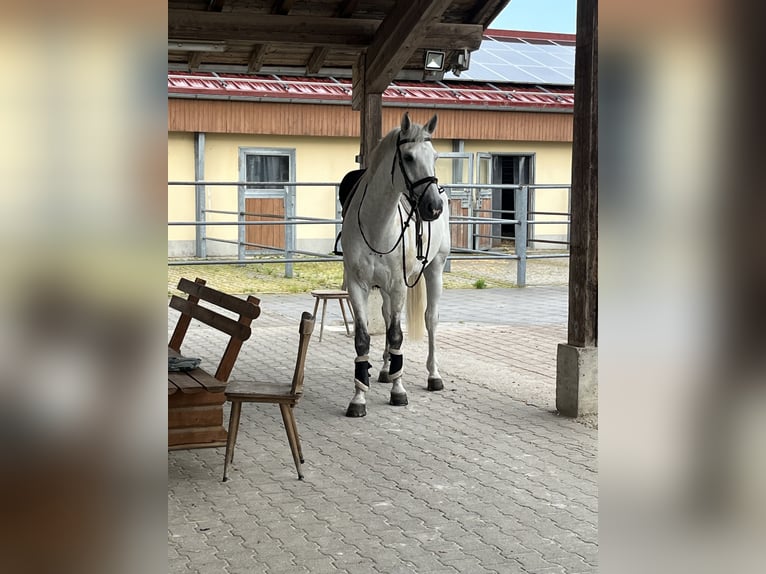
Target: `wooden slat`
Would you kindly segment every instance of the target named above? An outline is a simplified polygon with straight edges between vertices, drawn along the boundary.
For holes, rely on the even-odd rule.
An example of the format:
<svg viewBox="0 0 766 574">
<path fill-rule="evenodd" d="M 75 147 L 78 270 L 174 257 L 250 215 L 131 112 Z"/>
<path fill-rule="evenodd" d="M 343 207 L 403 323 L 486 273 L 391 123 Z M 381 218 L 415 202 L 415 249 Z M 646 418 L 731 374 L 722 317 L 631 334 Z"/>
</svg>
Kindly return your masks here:
<svg viewBox="0 0 766 574">
<path fill-rule="evenodd" d="M 229 318 L 210 310 L 191 303 L 186 300 L 174 295 L 171 299 L 170 303 L 170 307 L 194 318 L 214 328 L 242 341 L 249 339 L 251 332 L 250 327 L 239 323 Z"/>
<path fill-rule="evenodd" d="M 182 408 L 168 410 L 168 427 L 173 429 L 182 428 L 215 426 L 222 425 L 223 421 L 223 409 L 219 406 L 195 406 Z"/>
<path fill-rule="evenodd" d="M 192 379 L 193 379 L 208 392 L 213 393 L 223 392 L 226 387 L 226 383 L 216 379 L 204 370 L 199 368 L 183 373 Z"/>
<path fill-rule="evenodd" d="M 168 397 L 168 406 L 169 410 L 176 408 L 191 406 L 213 405 L 220 407 L 226 402 L 225 392 L 216 393 L 204 392 L 189 394 L 178 392 Z"/>
<path fill-rule="evenodd" d="M 359 138 L 360 132 L 359 116 L 347 106 L 311 104 L 180 99 L 171 97 L 168 101 L 168 131 L 273 135 L 291 135 L 296 132 L 306 136 Z M 571 142 L 573 131 L 572 113 L 548 113 L 500 110 L 440 109 L 436 137 L 440 139 L 458 139 L 488 141 Z M 384 106 L 382 110 L 383 133 L 400 124 L 402 109 Z M 423 124 L 433 115 L 433 110 L 413 108 L 410 112 L 411 120 Z"/>
<path fill-rule="evenodd" d="M 168 429 L 168 447 L 186 446 L 187 447 L 193 444 L 218 443 L 225 444 L 227 434 L 225 429 L 221 426 L 213 426 L 209 427 L 196 427 L 180 429 Z"/>
<path fill-rule="evenodd" d="M 198 381 L 191 377 L 187 376 L 187 373 L 183 372 L 169 372 L 168 377 L 169 383 L 176 385 L 181 392 L 189 394 L 203 392 L 205 389 Z"/>
<path fill-rule="evenodd" d="M 178 390 L 178 388 L 175 384 L 170 381 L 168 381 L 168 395 L 172 395 L 175 394 Z"/>
<path fill-rule="evenodd" d="M 219 291 L 182 278 L 179 282 L 178 286 L 178 290 L 214 304 L 248 318 L 253 319 L 257 318 L 261 313 L 260 307 L 256 306 L 261 302 L 256 298 L 256 304 L 244 300 L 232 295 L 224 293 Z"/>
<path fill-rule="evenodd" d="M 169 445 L 168 448 L 169 451 L 181 450 L 198 449 L 203 448 L 222 447 L 226 446 L 226 440 L 217 440 L 207 443 L 186 443 L 178 445 Z"/>
<path fill-rule="evenodd" d="M 180 349 L 191 321 L 191 317 L 187 315 L 181 315 L 178 320 L 170 341 L 168 347 L 180 353 Z M 198 302 L 198 298 L 192 295 L 187 299 L 191 304 L 195 304 Z M 196 282 L 199 285 L 205 285 L 205 281 L 197 277 Z"/>
</svg>

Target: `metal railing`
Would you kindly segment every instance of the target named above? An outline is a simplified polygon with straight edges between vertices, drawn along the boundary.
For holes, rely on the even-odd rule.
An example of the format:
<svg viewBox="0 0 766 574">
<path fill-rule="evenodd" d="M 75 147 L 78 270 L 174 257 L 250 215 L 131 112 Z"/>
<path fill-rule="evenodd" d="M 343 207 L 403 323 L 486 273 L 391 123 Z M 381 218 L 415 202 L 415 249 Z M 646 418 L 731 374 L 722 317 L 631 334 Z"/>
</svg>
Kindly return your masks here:
<svg viewBox="0 0 766 574">
<path fill-rule="evenodd" d="M 256 182 L 168 181 L 169 188 L 187 186 L 196 194 L 195 221 L 168 221 L 168 227 L 195 227 L 195 259 L 169 259 L 168 265 L 201 265 L 278 263 L 285 265 L 285 277 L 293 277 L 293 263 L 342 261 L 342 256 L 297 249 L 296 227 L 300 225 L 334 225 L 336 237 L 342 227 L 341 206 L 338 200 L 339 183 L 322 182 Z M 466 245 L 453 246 L 447 262 L 458 260 L 485 260 L 496 259 L 517 261 L 517 286 L 526 286 L 526 265 L 528 259 L 568 258 L 571 189 L 569 185 L 533 184 L 528 185 L 464 184 L 444 184 L 452 201 L 461 201 L 465 214 L 450 214 L 450 226 L 466 226 Z M 296 190 L 303 187 L 322 187 L 334 189 L 336 218 L 330 219 L 295 214 Z M 245 208 L 245 198 L 258 199 L 259 193 L 246 194 L 247 189 L 257 185 L 260 190 L 269 186 L 269 194 L 261 198 L 273 199 L 281 194 L 284 199 L 285 214 L 248 212 Z M 207 209 L 201 199 L 207 197 L 205 186 L 234 187 L 238 194 L 238 210 Z M 530 200 L 534 206 L 537 190 L 568 190 L 566 212 L 529 210 Z M 284 247 L 246 241 L 245 229 L 251 226 L 284 226 Z M 492 190 L 514 190 L 514 210 L 488 209 L 481 207 L 482 201 L 489 198 L 491 203 Z M 535 228 L 540 225 L 566 225 L 566 241 L 536 237 Z M 210 257 L 207 252 L 207 242 L 237 245 L 237 258 Z M 509 238 L 501 233 L 481 233 L 482 228 L 497 229 L 502 225 L 514 225 L 513 252 L 509 253 L 497 248 L 497 243 L 509 243 Z M 529 242 L 562 245 L 562 251 L 553 253 L 528 253 Z M 237 239 L 210 236 L 207 228 L 237 227 Z M 237 217 L 231 220 L 208 220 L 209 215 Z M 565 218 L 539 220 L 537 216 Z M 256 216 L 261 220 L 247 220 Z"/>
</svg>

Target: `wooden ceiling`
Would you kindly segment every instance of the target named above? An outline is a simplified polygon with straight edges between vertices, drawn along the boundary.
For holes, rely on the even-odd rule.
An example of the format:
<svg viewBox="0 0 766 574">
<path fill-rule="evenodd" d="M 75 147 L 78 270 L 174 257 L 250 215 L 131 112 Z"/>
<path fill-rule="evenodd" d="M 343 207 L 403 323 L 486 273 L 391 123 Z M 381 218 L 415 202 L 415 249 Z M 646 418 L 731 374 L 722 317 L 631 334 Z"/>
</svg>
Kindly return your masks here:
<svg viewBox="0 0 766 574">
<path fill-rule="evenodd" d="M 369 91 L 382 91 L 394 79 L 440 79 L 440 74 L 424 76 L 423 65 L 426 49 L 446 50 L 448 67 L 463 49 L 474 50 L 479 47 L 485 29 L 510 0 L 399 0 L 377 1 L 355 0 L 168 0 L 168 67 L 174 71 L 202 71 L 236 73 L 278 73 L 284 75 L 312 75 L 350 77 L 362 54 L 366 59 L 366 74 Z"/>
</svg>

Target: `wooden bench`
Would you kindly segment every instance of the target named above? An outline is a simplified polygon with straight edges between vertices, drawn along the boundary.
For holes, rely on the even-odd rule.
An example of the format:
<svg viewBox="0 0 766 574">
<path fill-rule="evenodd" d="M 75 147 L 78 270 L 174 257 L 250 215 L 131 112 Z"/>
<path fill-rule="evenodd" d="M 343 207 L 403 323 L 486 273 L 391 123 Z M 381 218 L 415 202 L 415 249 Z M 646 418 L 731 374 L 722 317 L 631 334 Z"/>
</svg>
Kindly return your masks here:
<svg viewBox="0 0 766 574">
<path fill-rule="evenodd" d="M 168 373 L 168 446 L 169 450 L 226 446 L 227 432 L 223 425 L 223 408 L 226 384 L 233 369 L 242 345 L 251 335 L 250 323 L 260 315 L 260 299 L 251 295 L 246 301 L 205 286 L 205 281 L 198 278 L 193 282 L 187 279 L 181 279 L 177 289 L 188 295 L 188 299 L 173 295 L 170 301 L 170 307 L 181 312 L 168 346 L 169 357 L 181 355 L 181 346 L 193 318 L 229 336 L 229 340 L 214 375 L 199 367 L 192 370 Z M 236 320 L 221 314 L 207 306 L 199 305 L 200 300 L 239 315 Z M 192 357 L 197 355 L 191 350 L 184 355 Z"/>
</svg>

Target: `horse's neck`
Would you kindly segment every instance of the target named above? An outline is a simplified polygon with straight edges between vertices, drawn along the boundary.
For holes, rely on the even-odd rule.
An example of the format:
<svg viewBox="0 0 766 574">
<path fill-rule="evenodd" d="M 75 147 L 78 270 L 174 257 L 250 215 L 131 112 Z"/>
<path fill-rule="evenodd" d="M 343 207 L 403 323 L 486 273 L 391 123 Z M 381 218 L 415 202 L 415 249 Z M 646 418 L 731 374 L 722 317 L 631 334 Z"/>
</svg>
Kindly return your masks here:
<svg viewBox="0 0 766 574">
<path fill-rule="evenodd" d="M 388 225 L 391 219 L 399 219 L 399 207 L 402 196 L 401 192 L 395 187 L 392 181 L 391 170 L 391 166 L 394 159 L 393 152 L 384 156 L 375 167 L 369 170 L 368 184 L 371 188 L 368 193 L 368 197 L 373 196 L 375 201 L 365 200 L 370 202 L 370 206 L 375 205 L 375 218 L 383 225 Z M 398 165 L 394 173 L 394 181 L 396 181 L 398 170 Z"/>
</svg>

